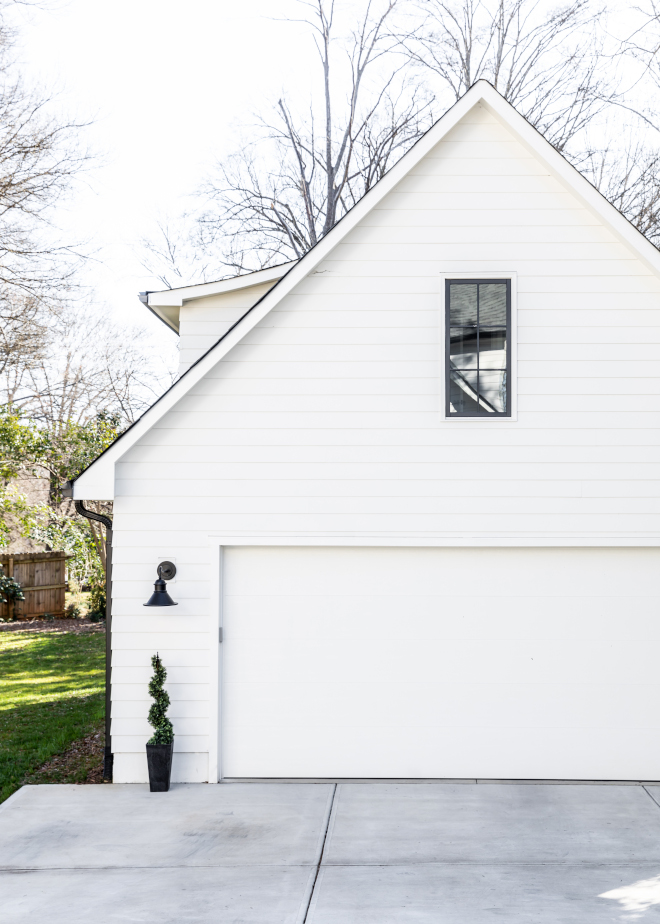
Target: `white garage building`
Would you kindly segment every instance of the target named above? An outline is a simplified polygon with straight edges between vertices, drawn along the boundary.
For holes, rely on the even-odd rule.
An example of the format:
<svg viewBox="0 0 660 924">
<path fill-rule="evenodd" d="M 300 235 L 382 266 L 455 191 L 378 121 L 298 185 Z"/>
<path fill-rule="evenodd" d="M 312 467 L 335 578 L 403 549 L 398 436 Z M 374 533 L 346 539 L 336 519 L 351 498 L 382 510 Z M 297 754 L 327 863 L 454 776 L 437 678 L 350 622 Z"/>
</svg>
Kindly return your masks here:
<svg viewBox="0 0 660 924">
<path fill-rule="evenodd" d="M 116 782 L 145 781 L 150 656 L 159 650 L 168 669 L 175 734 L 174 779 L 211 782 L 231 778 L 355 778 L 660 779 L 660 253 L 484 81 L 468 92 L 318 245 L 299 262 L 228 281 L 148 294 L 148 305 L 181 334 L 182 375 L 168 393 L 74 482 L 77 499 L 114 499 L 112 737 Z M 168 588 L 178 607 L 145 610 L 159 561 L 173 559 L 179 572 Z"/>
</svg>

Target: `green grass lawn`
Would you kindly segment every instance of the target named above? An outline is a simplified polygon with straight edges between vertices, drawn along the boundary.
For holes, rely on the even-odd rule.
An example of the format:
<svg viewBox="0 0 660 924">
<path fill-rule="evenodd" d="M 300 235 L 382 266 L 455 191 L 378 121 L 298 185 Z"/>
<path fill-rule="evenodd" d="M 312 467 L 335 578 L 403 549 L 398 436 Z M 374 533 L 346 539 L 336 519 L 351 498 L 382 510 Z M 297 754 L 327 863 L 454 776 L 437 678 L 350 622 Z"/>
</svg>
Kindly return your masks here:
<svg viewBox="0 0 660 924">
<path fill-rule="evenodd" d="M 43 763 L 98 727 L 104 715 L 105 634 L 101 632 L 78 634 L 68 633 L 33 633 L 18 631 L 2 631 L 0 635 L 0 803 L 19 787 L 26 776 L 34 771 Z"/>
</svg>

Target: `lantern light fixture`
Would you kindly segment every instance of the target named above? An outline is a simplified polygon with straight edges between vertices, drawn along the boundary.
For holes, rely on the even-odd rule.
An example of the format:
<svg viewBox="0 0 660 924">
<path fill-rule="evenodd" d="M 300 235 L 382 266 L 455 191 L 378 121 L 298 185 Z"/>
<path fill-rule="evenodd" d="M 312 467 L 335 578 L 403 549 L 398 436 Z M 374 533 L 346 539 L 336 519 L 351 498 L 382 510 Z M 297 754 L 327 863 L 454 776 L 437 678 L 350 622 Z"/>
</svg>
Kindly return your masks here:
<svg viewBox="0 0 660 924">
<path fill-rule="evenodd" d="M 144 606 L 172 606 L 179 605 L 170 597 L 166 587 L 166 581 L 172 580 L 175 576 L 177 572 L 176 566 L 172 562 L 164 561 L 159 564 L 157 570 L 158 577 L 154 584 L 154 591 L 150 598 Z"/>
</svg>

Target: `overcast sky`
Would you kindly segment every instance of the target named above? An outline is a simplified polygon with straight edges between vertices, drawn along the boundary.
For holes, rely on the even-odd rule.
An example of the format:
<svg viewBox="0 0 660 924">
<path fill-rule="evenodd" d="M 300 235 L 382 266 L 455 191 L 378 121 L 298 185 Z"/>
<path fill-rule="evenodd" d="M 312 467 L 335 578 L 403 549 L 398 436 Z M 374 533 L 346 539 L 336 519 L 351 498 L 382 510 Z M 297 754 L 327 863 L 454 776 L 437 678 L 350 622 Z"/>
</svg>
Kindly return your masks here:
<svg viewBox="0 0 660 924">
<path fill-rule="evenodd" d="M 61 220 L 75 239 L 88 238 L 98 250 L 98 261 L 91 263 L 86 277 L 97 297 L 115 316 L 136 322 L 141 318 L 155 337 L 173 348 L 177 339 L 137 301 L 137 291 L 161 287 L 140 266 L 139 239 L 154 234 L 157 215 L 178 215 L 186 205 L 186 198 L 199 184 L 216 155 L 235 149 L 241 123 L 249 122 L 250 114 L 284 86 L 305 94 L 313 51 L 306 38 L 308 26 L 277 20 L 298 14 L 294 0 L 114 0 L 111 4 L 84 0 L 44 0 L 50 8 L 19 13 L 21 67 L 28 80 L 58 91 L 62 106 L 78 119 L 94 119 L 88 133 L 90 146 L 103 157 Z M 629 29 L 628 4 L 615 27 L 619 34 Z"/>
<path fill-rule="evenodd" d="M 88 133 L 92 147 L 103 156 L 102 164 L 89 175 L 84 186 L 60 221 L 73 229 L 75 238 L 88 237 L 99 250 L 99 261 L 91 265 L 87 274 L 99 300 L 118 316 L 135 321 L 141 314 L 154 334 L 164 326 L 139 305 L 137 291 L 160 286 L 141 269 L 137 244 L 142 235 L 152 234 L 157 213 L 177 215 L 185 205 L 185 197 L 197 186 L 216 153 L 234 148 L 239 123 L 245 121 L 264 96 L 287 84 L 304 85 L 306 67 L 301 55 L 304 27 L 272 20 L 295 9 L 291 0 L 114 0 L 109 4 L 85 0 L 63 0 L 49 9 L 21 13 L 19 55 L 26 78 L 58 91 L 62 105 L 78 118 L 95 120 Z M 165 344 L 176 339 L 165 331 Z"/>
</svg>

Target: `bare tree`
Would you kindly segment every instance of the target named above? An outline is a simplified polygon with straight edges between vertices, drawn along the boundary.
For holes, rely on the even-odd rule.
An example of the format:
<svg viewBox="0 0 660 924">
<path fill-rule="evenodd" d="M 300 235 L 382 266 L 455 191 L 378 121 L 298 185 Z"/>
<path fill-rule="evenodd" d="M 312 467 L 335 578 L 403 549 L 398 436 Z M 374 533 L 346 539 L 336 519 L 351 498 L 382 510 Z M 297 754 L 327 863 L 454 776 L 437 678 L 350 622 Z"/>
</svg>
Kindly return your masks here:
<svg viewBox="0 0 660 924">
<path fill-rule="evenodd" d="M 75 284 L 74 276 L 83 258 L 74 242 L 65 242 L 53 222 L 54 208 L 70 190 L 74 178 L 90 159 L 80 142 L 82 126 L 58 115 L 50 95 L 26 87 L 12 57 L 16 36 L 11 26 L 9 14 L 18 4 L 12 0 L 0 0 L 0 374 L 4 403 L 13 403 L 29 386 L 30 378 L 41 368 L 46 357 L 50 324 L 57 318 L 63 299 L 69 297 Z"/>
<path fill-rule="evenodd" d="M 117 415 L 126 425 L 134 421 L 173 381 L 172 374 L 143 330 L 117 324 L 96 307 L 64 304 L 57 313 L 49 312 L 46 324 L 43 312 L 34 314 L 34 332 L 29 349 L 18 348 L 0 370 L 0 404 L 13 404 L 54 434 L 71 423 L 84 423 L 102 412 Z"/>
<path fill-rule="evenodd" d="M 157 279 L 164 287 L 169 289 L 194 283 L 213 281 L 222 272 L 213 261 L 199 235 L 199 230 L 191 216 L 184 214 L 176 219 L 165 217 L 158 218 L 156 222 L 156 234 L 152 237 L 143 237 L 141 241 L 142 264 L 146 271 Z"/>
<path fill-rule="evenodd" d="M 91 159 L 81 142 L 82 124 L 64 118 L 55 112 L 54 99 L 48 94 L 26 87 L 12 57 L 15 35 L 8 22 L 8 11 L 16 4 L 10 0 L 0 0 L 0 288 L 20 291 L 41 299 L 59 295 L 69 289 L 81 257 L 75 242 L 62 243 L 61 235 L 53 224 L 53 209 L 70 190 L 74 179 Z"/>
<path fill-rule="evenodd" d="M 37 370 L 45 358 L 48 338 L 48 329 L 47 318 L 53 314 L 52 302 L 45 306 L 37 297 L 14 290 L 0 290 L 0 382 L 2 382 L 2 400 L 10 406 L 14 403 L 26 384 L 31 373 Z"/>
<path fill-rule="evenodd" d="M 132 423 L 162 392 L 172 382 L 172 377 L 156 353 L 143 330 L 119 325 L 97 309 L 67 306 L 50 329 L 48 345 L 40 362 L 31 366 L 19 401 L 33 419 L 40 421 L 53 432 L 70 422 L 83 423 L 102 412 L 116 414 L 127 424 Z"/>
<path fill-rule="evenodd" d="M 420 89 L 403 80 L 396 65 L 385 72 L 379 65 L 394 45 L 388 26 L 401 0 L 367 0 L 361 17 L 346 39 L 340 40 L 335 0 L 298 0 L 304 12 L 302 20 L 311 27 L 318 56 L 322 90 L 320 100 L 312 102 L 306 113 L 300 115 L 284 94 L 275 103 L 271 116 L 260 118 L 258 137 L 217 168 L 202 191 L 208 205 L 199 220 L 202 244 L 210 249 L 219 239 L 227 248 L 222 260 L 224 271 L 240 272 L 300 257 L 331 229 L 335 224 L 375 183 L 431 122 L 430 103 Z"/>
<path fill-rule="evenodd" d="M 644 6 L 632 8 L 639 18 L 635 30 L 622 41 L 621 53 L 641 65 L 642 71 L 638 76 L 639 81 L 649 78 L 656 87 L 660 87 L 660 2 L 656 0 L 647 0 Z"/>
<path fill-rule="evenodd" d="M 605 117 L 627 109 L 641 119 L 652 121 L 626 89 L 621 91 L 619 66 L 624 52 L 635 57 L 660 80 L 660 0 L 654 0 L 638 33 L 622 42 L 612 37 L 605 49 L 599 0 L 572 0 L 560 7 L 550 7 L 548 0 L 407 0 L 364 0 L 360 19 L 347 38 L 340 34 L 334 0 L 299 0 L 318 52 L 321 94 L 304 113 L 297 112 L 290 96 L 280 96 L 247 144 L 217 166 L 202 191 L 205 202 L 192 235 L 173 234 L 171 225 L 161 224 L 158 241 L 148 246 L 149 268 L 167 287 L 259 268 L 302 256 L 358 201 L 414 142 L 431 121 L 430 92 L 433 88 L 438 109 L 455 102 L 480 78 L 488 79 L 556 148 L 570 158 L 641 229 L 655 240 L 656 157 L 652 149 L 635 144 L 617 157 L 601 136 L 619 132 L 620 124 L 605 126 Z"/>
<path fill-rule="evenodd" d="M 604 10 L 594 8 L 592 0 L 572 0 L 564 6 L 551 8 L 541 0 L 415 0 L 416 11 L 424 18 L 399 32 L 400 47 L 410 61 L 439 79 L 441 96 L 446 94 L 451 102 L 458 99 L 479 79 L 486 79 L 560 151 L 565 151 L 569 142 L 586 129 L 617 96 L 609 76 L 613 68 L 612 60 L 605 62 L 596 28 Z"/>
<path fill-rule="evenodd" d="M 656 246 L 660 246 L 660 151 L 649 144 L 646 138 L 636 136 L 623 148 L 612 145 L 600 151 L 590 153 L 581 170 L 608 200 L 640 231 Z"/>
</svg>

